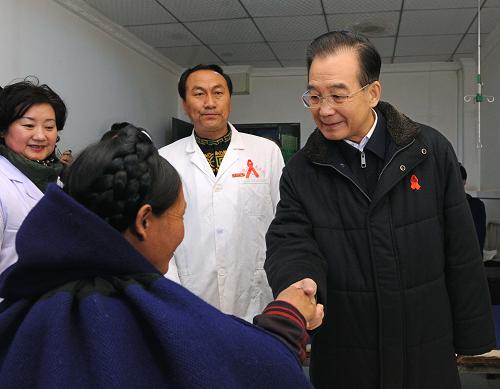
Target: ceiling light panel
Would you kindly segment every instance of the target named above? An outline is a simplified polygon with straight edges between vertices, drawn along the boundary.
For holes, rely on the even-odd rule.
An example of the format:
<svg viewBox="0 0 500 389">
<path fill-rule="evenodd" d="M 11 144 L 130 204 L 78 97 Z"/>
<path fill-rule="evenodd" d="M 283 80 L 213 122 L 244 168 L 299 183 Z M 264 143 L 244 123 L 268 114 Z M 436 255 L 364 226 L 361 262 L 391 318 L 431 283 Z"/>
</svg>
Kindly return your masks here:
<svg viewBox="0 0 500 389">
<path fill-rule="evenodd" d="M 134 26 L 128 27 L 129 30 L 150 45 L 156 47 L 165 47 L 184 46 L 200 44 L 199 40 L 190 33 L 185 27 L 177 23 L 175 24 L 163 24 L 143 26 Z"/>
<path fill-rule="evenodd" d="M 281 0 L 240 0 L 252 17 L 275 16 L 290 16 L 307 15 L 322 14 L 322 9 L 320 0 L 289 0 L 285 1 Z"/>
<path fill-rule="evenodd" d="M 85 0 L 88 4 L 96 9 L 110 19 L 121 25 L 149 24 L 160 23 L 171 23 L 176 21 L 166 10 L 153 0 L 144 0 L 140 1 L 134 0 Z"/>
<path fill-rule="evenodd" d="M 267 41 L 280 41 L 303 40 L 313 39 L 318 36 L 327 32 L 325 20 L 323 16 L 317 15 L 312 16 L 278 17 L 260 18 L 256 18 L 255 21 Z"/>
<path fill-rule="evenodd" d="M 205 0 L 201 1 L 197 0 L 157 0 L 161 3 L 176 17 L 182 22 L 191 21 L 213 19 L 227 19 L 244 17 L 248 16 L 237 0 Z"/>
<path fill-rule="evenodd" d="M 235 20 L 228 20 L 210 21 L 186 23 L 186 26 L 205 43 L 210 44 L 239 43 L 240 42 L 260 42 L 264 41 L 254 24 L 250 19 L 237 19 Z"/>
</svg>

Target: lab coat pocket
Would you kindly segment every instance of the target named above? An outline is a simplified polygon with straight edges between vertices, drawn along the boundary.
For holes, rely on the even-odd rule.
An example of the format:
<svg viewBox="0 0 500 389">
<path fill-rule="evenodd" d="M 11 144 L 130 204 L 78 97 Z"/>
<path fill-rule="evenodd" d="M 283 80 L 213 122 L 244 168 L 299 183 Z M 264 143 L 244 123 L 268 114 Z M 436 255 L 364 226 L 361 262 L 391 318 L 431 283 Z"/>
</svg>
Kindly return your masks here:
<svg viewBox="0 0 500 389">
<path fill-rule="evenodd" d="M 245 213 L 250 216 L 265 216 L 273 213 L 272 202 L 270 192 L 270 185 L 268 181 L 252 180 L 246 180 L 240 183 L 240 192 L 243 208 Z"/>
</svg>

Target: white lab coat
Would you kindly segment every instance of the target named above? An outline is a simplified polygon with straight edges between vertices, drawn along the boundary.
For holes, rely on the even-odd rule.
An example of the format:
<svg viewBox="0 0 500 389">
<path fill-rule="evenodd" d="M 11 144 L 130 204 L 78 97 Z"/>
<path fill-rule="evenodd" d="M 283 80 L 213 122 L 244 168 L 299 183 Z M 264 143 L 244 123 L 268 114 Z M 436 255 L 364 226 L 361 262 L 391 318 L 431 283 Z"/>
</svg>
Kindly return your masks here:
<svg viewBox="0 0 500 389">
<path fill-rule="evenodd" d="M 216 177 L 196 141 L 193 134 L 161 149 L 160 154 L 174 166 L 181 176 L 187 207 L 184 220 L 185 228 L 185 238 L 174 254 L 167 277 L 177 281 L 207 302 L 226 313 L 235 315 L 249 321 L 272 300 L 272 295 L 263 266 L 266 252 L 265 235 L 274 216 L 279 196 L 279 181 L 284 164 L 281 151 L 272 141 L 259 137 L 238 132 L 231 124 L 232 134 L 231 141 Z"/>
<path fill-rule="evenodd" d="M 5 158 L 0 155 L 0 274 L 8 267 L 17 261 L 18 256 L 15 247 L 15 241 L 17 232 L 24 219 L 30 211 L 43 196 L 43 194 L 33 182 L 28 178 Z"/>
</svg>

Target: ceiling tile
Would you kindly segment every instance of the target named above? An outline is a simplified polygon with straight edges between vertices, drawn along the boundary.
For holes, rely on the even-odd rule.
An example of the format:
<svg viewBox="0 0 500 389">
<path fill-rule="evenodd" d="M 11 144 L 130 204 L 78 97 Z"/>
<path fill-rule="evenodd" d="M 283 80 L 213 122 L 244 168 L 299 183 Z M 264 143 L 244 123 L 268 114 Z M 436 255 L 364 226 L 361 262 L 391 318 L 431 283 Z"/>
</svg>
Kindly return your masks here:
<svg viewBox="0 0 500 389">
<path fill-rule="evenodd" d="M 454 61 L 457 61 L 462 58 L 467 58 L 472 59 L 476 61 L 477 59 L 476 54 L 472 53 L 458 53 L 454 55 L 453 58 Z"/>
<path fill-rule="evenodd" d="M 396 30 L 399 18 L 399 12 L 385 12 L 381 13 L 370 13 L 348 14 L 343 14 L 327 15 L 328 25 L 330 30 L 348 29 L 358 31 L 369 37 L 372 36 L 392 36 L 396 34 Z"/>
<path fill-rule="evenodd" d="M 302 0 L 289 0 L 285 1 L 279 0 L 240 0 L 252 17 L 273 16 L 284 16 L 307 15 L 322 14 L 322 9 L 320 0 L 310 0 L 306 1 Z"/>
<path fill-rule="evenodd" d="M 253 43 L 251 44 L 241 44 L 219 45 L 211 45 L 211 47 L 217 54 L 220 57 L 225 61 L 238 61 L 242 62 L 247 61 L 260 61 L 275 60 L 275 57 L 266 43 Z"/>
<path fill-rule="evenodd" d="M 352 12 L 361 13 L 383 11 L 401 10 L 402 0 L 380 0 L 376 1 L 356 0 L 323 0 L 324 7 L 327 14 L 344 13 L 350 13 Z"/>
<path fill-rule="evenodd" d="M 238 43 L 241 42 L 256 42 L 263 41 L 263 38 L 251 20 L 247 18 L 248 19 L 225 20 L 214 21 L 194 22 L 186 23 L 186 26 L 205 43 L 210 44 Z"/>
<path fill-rule="evenodd" d="M 282 67 L 278 61 L 254 61 L 251 60 L 247 61 L 227 61 L 227 65 L 233 66 L 234 65 L 249 65 L 254 67 L 267 68 L 278 68 Z"/>
<path fill-rule="evenodd" d="M 468 27 L 475 15 L 475 10 L 471 8 L 469 9 L 430 10 L 420 11 L 405 11 L 402 16 L 400 30 L 400 35 L 413 35 L 454 34 L 465 33 Z"/>
<path fill-rule="evenodd" d="M 163 47 L 186 46 L 200 43 L 198 39 L 191 34 L 184 26 L 178 23 L 173 24 L 165 24 L 142 26 L 134 26 L 128 27 L 128 30 L 135 34 L 147 43 L 155 47 Z"/>
<path fill-rule="evenodd" d="M 490 33 L 500 22 L 500 7 L 498 8 L 489 8 L 485 10 L 483 7 L 483 12 L 481 12 L 481 33 Z M 471 27 L 470 32 L 477 33 L 477 19 Z"/>
<path fill-rule="evenodd" d="M 381 60 L 382 60 L 382 64 L 388 64 L 392 63 L 392 57 L 382 57 Z"/>
<path fill-rule="evenodd" d="M 477 34 L 467 34 L 459 46 L 457 50 L 457 53 L 477 53 Z M 489 34 L 481 34 L 481 39 L 482 45 L 484 43 L 488 35 Z"/>
<path fill-rule="evenodd" d="M 455 49 L 462 35 L 441 35 L 439 36 L 429 36 L 407 37 L 399 37 L 397 43 L 396 52 L 396 56 L 434 55 L 451 55 Z"/>
<path fill-rule="evenodd" d="M 148 24 L 161 23 L 170 23 L 176 21 L 166 10 L 153 0 L 145 0 L 141 1 L 133 0 L 84 0 L 90 5 L 115 22 L 121 25 Z"/>
<path fill-rule="evenodd" d="M 157 50 L 174 62 L 181 66 L 190 67 L 202 63 L 207 64 L 211 64 L 213 63 L 221 65 L 223 63 L 220 59 L 204 46 L 191 46 L 187 47 L 183 47 L 161 48 Z"/>
<path fill-rule="evenodd" d="M 316 37 L 327 32 L 324 16 L 316 15 L 314 16 L 277 17 L 260 18 L 256 18 L 255 21 L 267 41 L 279 41 L 302 40 L 314 39 Z"/>
<path fill-rule="evenodd" d="M 290 60 L 299 59 L 304 61 L 306 57 L 306 50 L 311 40 L 303 41 L 279 42 L 271 42 L 270 44 L 273 50 L 280 60 Z"/>
<path fill-rule="evenodd" d="M 243 17 L 249 17 L 237 0 L 163 0 L 157 0 L 161 3 L 176 17 L 181 21 L 191 21 L 213 19 L 227 19 Z"/>
<path fill-rule="evenodd" d="M 285 67 L 306 67 L 306 62 L 305 58 L 301 60 L 297 59 L 298 60 L 287 60 L 281 61 Z"/>
<path fill-rule="evenodd" d="M 488 8 L 491 7 L 500 7 L 500 0 L 486 0 L 484 7 Z"/>
<path fill-rule="evenodd" d="M 404 7 L 405 10 L 412 9 L 437 9 L 460 8 L 477 8 L 477 0 L 405 0 Z"/>
<path fill-rule="evenodd" d="M 432 56 L 411 56 L 395 57 L 394 59 L 394 63 L 400 63 L 431 62 L 446 62 L 449 60 L 449 56 L 443 55 L 434 55 Z"/>
<path fill-rule="evenodd" d="M 390 57 L 394 54 L 393 53 L 395 42 L 395 38 L 393 37 L 386 37 L 382 38 L 370 38 L 370 40 L 374 45 L 379 53 L 381 57 Z"/>
</svg>

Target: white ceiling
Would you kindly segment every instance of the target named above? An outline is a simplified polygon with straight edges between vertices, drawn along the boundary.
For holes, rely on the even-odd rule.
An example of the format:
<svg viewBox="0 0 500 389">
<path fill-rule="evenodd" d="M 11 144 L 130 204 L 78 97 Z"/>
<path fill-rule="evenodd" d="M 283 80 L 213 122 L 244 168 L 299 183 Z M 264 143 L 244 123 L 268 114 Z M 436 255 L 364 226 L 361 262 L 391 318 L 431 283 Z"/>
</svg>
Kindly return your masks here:
<svg viewBox="0 0 500 389">
<path fill-rule="evenodd" d="M 255 67 L 288 67 L 305 66 L 305 50 L 309 42 L 318 35 L 336 29 L 354 29 L 365 33 L 373 42 L 379 51 L 385 63 L 449 61 L 462 57 L 475 57 L 477 49 L 477 0 L 84 0 L 91 6 L 108 18 L 125 28 L 169 59 L 182 67 L 192 66 L 200 63 L 216 63 L 222 65 L 251 65 Z M 481 0 L 481 39 L 485 38 L 500 21 L 500 0 Z"/>
</svg>

